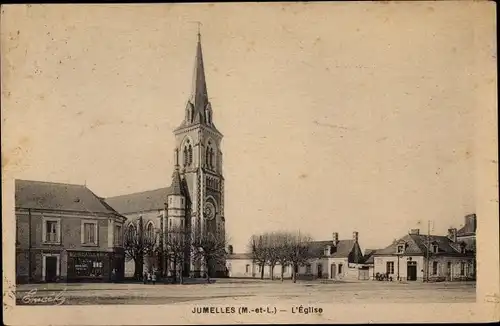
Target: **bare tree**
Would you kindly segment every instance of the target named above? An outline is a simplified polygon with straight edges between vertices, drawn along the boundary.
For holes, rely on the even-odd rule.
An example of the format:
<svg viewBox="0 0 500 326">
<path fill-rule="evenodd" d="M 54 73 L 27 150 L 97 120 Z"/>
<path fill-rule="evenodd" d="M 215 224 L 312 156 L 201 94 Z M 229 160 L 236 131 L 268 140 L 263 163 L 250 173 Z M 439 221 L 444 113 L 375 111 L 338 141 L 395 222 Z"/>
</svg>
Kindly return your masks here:
<svg viewBox="0 0 500 326">
<path fill-rule="evenodd" d="M 278 259 L 278 263 L 279 263 L 281 267 L 281 271 L 280 276 L 282 283 L 284 280 L 284 268 L 290 264 L 291 248 L 292 248 L 291 243 L 292 235 L 288 233 L 283 232 L 276 235 L 277 238 L 276 249 Z"/>
<path fill-rule="evenodd" d="M 169 227 L 166 231 L 165 238 L 165 253 L 168 261 L 172 263 L 172 271 L 174 282 L 178 281 L 177 280 L 177 274 L 179 271 L 179 280 L 182 285 L 183 281 L 183 277 L 182 279 L 184 264 L 186 260 L 186 256 L 189 251 L 190 245 L 190 232 L 177 225 L 173 227 Z"/>
<path fill-rule="evenodd" d="M 272 281 L 274 278 L 274 269 L 280 258 L 280 252 L 278 251 L 280 236 L 278 233 L 273 232 L 271 233 L 266 233 L 262 236 L 263 242 L 263 247 L 265 262 L 270 268 L 270 277 Z"/>
<path fill-rule="evenodd" d="M 134 272 L 134 278 L 138 279 L 142 278 L 144 261 L 147 256 L 153 256 L 156 250 L 157 243 L 156 234 L 148 234 L 144 232 L 143 218 L 139 216 L 138 223 L 138 227 L 129 228 L 126 233 L 124 244 L 125 255 L 127 260 L 134 260 L 135 269 Z"/>
<path fill-rule="evenodd" d="M 291 234 L 289 245 L 288 255 L 288 259 L 292 266 L 292 279 L 295 284 L 296 282 L 296 276 L 295 270 L 300 266 L 305 266 L 312 257 L 311 246 L 311 237 L 307 235 L 301 235 L 299 232 L 295 234 Z"/>
<path fill-rule="evenodd" d="M 254 235 L 250 238 L 249 247 L 253 262 L 257 264 L 260 268 L 260 274 L 261 272 L 260 278 L 263 279 L 264 277 L 264 268 L 267 261 L 267 255 L 266 257 L 267 252 L 266 252 L 264 240 L 262 235 Z"/>
<path fill-rule="evenodd" d="M 207 283 L 210 283 L 210 276 L 212 269 L 214 265 L 225 265 L 226 257 L 227 254 L 226 249 L 226 245 L 228 240 L 226 235 L 221 232 L 217 232 L 213 233 L 209 233 L 205 235 L 202 235 L 196 239 L 192 242 L 192 250 L 193 258 L 200 259 L 203 263 L 205 267 Z"/>
</svg>

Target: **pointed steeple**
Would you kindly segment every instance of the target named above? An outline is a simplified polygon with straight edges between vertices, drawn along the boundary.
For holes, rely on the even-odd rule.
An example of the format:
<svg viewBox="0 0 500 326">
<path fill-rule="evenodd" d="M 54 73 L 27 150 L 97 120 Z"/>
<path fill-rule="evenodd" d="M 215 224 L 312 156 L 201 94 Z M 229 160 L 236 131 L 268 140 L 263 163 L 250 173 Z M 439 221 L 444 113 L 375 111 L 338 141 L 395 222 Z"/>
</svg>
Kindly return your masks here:
<svg viewBox="0 0 500 326">
<path fill-rule="evenodd" d="M 196 52 L 195 63 L 193 78 L 192 92 L 189 101 L 193 108 L 193 112 L 191 122 L 196 123 L 204 123 L 207 121 L 206 116 L 206 108 L 209 102 L 208 97 L 204 66 L 202 50 L 201 43 L 201 35 L 198 29 L 198 39 Z"/>
<path fill-rule="evenodd" d="M 182 191 L 181 180 L 179 169 L 179 165 L 176 165 L 174 171 L 172 175 L 172 181 L 169 195 L 183 195 Z"/>
</svg>

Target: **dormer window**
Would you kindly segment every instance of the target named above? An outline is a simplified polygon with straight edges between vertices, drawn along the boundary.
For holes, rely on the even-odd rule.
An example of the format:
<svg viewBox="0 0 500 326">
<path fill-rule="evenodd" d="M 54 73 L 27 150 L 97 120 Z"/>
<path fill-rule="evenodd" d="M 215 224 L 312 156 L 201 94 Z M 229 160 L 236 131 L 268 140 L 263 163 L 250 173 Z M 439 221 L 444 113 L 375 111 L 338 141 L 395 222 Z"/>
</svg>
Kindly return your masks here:
<svg viewBox="0 0 500 326">
<path fill-rule="evenodd" d="M 401 241 L 397 242 L 396 247 L 396 253 L 399 254 L 403 254 L 405 252 L 406 246 L 406 242 L 399 240 Z"/>
<path fill-rule="evenodd" d="M 329 256 L 331 251 L 330 246 L 326 246 L 328 247 L 325 247 L 324 252 L 324 256 Z"/>
<path fill-rule="evenodd" d="M 467 253 L 466 252 L 466 245 L 465 243 L 461 243 L 460 248 L 460 252 L 463 254 Z"/>
<path fill-rule="evenodd" d="M 398 245 L 397 248 L 397 253 L 400 254 L 404 253 L 404 245 Z"/>
<path fill-rule="evenodd" d="M 437 244 L 433 244 L 432 247 L 432 251 L 433 253 L 437 253 L 439 252 L 439 248 Z"/>
</svg>

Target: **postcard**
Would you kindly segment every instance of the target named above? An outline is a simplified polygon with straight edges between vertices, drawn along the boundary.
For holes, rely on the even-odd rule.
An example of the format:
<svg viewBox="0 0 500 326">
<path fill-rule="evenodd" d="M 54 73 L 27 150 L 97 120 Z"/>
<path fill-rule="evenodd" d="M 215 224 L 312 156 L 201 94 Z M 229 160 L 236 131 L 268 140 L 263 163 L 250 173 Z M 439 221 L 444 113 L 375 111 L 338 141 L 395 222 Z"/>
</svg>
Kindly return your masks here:
<svg viewBox="0 0 500 326">
<path fill-rule="evenodd" d="M 412 322 L 472 322 L 499 321 L 499 276 L 496 30 L 495 4 L 485 1 L 385 2 L 134 4 L 101 4 L 3 5 L 1 10 L 3 286 L 5 324 L 12 325 L 154 325 L 290 323 L 296 324 Z"/>
</svg>

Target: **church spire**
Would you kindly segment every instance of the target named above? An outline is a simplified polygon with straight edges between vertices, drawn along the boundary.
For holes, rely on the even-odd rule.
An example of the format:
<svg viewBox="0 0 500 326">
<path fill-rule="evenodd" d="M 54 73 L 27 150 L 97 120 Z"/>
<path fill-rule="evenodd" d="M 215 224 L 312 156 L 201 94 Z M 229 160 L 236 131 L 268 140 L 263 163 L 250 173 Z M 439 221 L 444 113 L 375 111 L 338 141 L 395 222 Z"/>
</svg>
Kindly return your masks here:
<svg viewBox="0 0 500 326">
<path fill-rule="evenodd" d="M 195 65 L 194 69 L 192 91 L 191 96 L 189 101 L 192 106 L 193 111 L 192 118 L 193 123 L 207 123 L 207 113 L 206 111 L 208 103 L 209 105 L 204 67 L 203 56 L 202 51 L 200 30 L 198 28 L 198 38 L 195 61 Z"/>
</svg>

